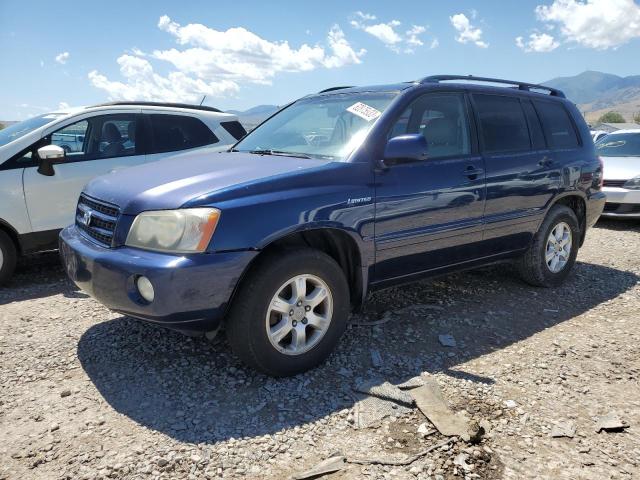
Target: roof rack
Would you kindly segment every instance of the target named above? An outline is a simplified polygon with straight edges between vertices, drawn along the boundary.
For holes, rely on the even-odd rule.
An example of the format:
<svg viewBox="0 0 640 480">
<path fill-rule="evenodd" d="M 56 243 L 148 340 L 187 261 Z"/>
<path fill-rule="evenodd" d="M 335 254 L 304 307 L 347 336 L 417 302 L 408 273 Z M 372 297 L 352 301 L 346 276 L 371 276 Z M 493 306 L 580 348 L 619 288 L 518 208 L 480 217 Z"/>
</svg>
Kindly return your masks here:
<svg viewBox="0 0 640 480">
<path fill-rule="evenodd" d="M 325 93 L 337 90 L 349 88 L 353 88 L 353 86 L 338 86 L 334 87 L 331 87 L 320 91 L 319 94 L 324 93 Z"/>
<path fill-rule="evenodd" d="M 208 106 L 179 103 L 144 101 L 118 101 L 114 102 L 111 102 L 94 105 L 86 108 L 109 106 L 150 106 L 167 107 L 191 109 L 221 113 L 223 112 L 216 108 Z"/>
<path fill-rule="evenodd" d="M 522 91 L 541 90 L 548 91 L 549 95 L 562 98 L 566 98 L 564 93 L 560 90 L 539 84 L 532 84 L 523 82 L 500 79 L 482 77 L 478 77 L 470 75 L 436 75 L 422 78 L 418 83 L 439 83 L 443 81 L 459 80 L 504 84 L 511 85 Z"/>
</svg>

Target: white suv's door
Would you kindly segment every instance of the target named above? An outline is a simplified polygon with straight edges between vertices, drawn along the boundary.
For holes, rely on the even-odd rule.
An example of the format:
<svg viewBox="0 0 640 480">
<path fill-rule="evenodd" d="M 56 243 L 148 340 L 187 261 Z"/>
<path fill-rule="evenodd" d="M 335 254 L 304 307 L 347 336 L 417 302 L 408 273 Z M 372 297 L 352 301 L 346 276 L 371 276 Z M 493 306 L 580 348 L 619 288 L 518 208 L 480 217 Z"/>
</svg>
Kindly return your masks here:
<svg viewBox="0 0 640 480">
<path fill-rule="evenodd" d="M 57 230 L 74 223 L 77 200 L 84 186 L 93 178 L 116 170 L 144 163 L 146 146 L 140 137 L 145 137 L 145 124 L 142 115 L 133 113 L 113 113 L 86 118 L 66 126 L 48 135 L 47 142 L 61 146 L 66 152 L 65 160 L 54 165 L 54 176 L 46 176 L 38 172 L 38 166 L 25 168 L 23 180 L 26 203 L 33 231 Z"/>
</svg>

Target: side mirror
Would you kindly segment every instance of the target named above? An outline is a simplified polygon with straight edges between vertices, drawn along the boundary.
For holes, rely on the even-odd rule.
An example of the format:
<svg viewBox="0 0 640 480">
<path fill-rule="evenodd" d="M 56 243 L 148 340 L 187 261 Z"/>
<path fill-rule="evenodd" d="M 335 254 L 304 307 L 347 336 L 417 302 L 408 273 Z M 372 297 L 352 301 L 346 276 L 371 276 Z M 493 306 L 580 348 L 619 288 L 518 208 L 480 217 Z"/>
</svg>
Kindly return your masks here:
<svg viewBox="0 0 640 480">
<path fill-rule="evenodd" d="M 406 134 L 391 138 L 387 143 L 384 154 L 384 160 L 393 162 L 404 161 L 421 161 L 427 159 L 428 144 L 425 138 L 422 134 Z"/>
<path fill-rule="evenodd" d="M 45 176 L 52 176 L 56 174 L 53 168 L 53 164 L 58 161 L 65 159 L 65 152 L 62 147 L 55 145 L 48 145 L 42 147 L 37 150 L 39 161 L 38 173 L 39 173 Z"/>
</svg>

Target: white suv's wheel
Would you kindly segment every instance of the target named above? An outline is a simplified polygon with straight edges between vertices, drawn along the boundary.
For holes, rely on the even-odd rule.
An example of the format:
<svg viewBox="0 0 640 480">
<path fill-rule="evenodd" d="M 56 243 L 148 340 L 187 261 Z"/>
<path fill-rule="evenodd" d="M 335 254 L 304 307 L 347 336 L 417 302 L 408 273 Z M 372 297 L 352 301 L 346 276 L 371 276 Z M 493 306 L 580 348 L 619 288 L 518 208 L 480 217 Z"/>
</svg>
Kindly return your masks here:
<svg viewBox="0 0 640 480">
<path fill-rule="evenodd" d="M 17 258 L 17 252 L 14 244 L 10 237 L 5 232 L 0 230 L 0 285 L 9 280 L 15 269 Z"/>
<path fill-rule="evenodd" d="M 323 252 L 309 249 L 294 249 L 271 255 L 260 260 L 242 283 L 227 318 L 226 331 L 229 342 L 235 354 L 248 365 L 274 376 L 289 376 L 308 370 L 326 359 L 335 347 L 346 327 L 349 311 L 349 288 L 343 271 L 335 261 Z"/>
</svg>

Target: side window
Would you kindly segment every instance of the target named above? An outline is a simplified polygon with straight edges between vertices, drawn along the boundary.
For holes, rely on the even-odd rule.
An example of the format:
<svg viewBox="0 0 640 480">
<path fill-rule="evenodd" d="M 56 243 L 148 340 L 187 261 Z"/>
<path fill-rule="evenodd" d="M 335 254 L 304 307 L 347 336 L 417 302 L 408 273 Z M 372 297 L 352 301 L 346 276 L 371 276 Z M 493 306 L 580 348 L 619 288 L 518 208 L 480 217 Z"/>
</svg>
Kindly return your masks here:
<svg viewBox="0 0 640 480">
<path fill-rule="evenodd" d="M 580 145 L 578 139 L 575 129 L 567 111 L 564 106 L 557 102 L 541 101 L 534 101 L 535 107 L 542 121 L 548 141 L 551 147 L 557 149 L 576 148 Z"/>
<path fill-rule="evenodd" d="M 480 122 L 481 137 L 485 152 L 493 153 L 526 151 L 531 148 L 528 127 L 522 107 L 518 98 L 497 95 L 475 94 L 473 96 Z"/>
<path fill-rule="evenodd" d="M 143 126 L 140 115 L 134 114 L 115 114 L 111 115 L 104 115 L 90 119 L 91 125 L 90 143 L 87 147 L 87 156 L 90 158 L 111 158 L 136 155 L 144 153 L 139 145 L 138 137 Z"/>
<path fill-rule="evenodd" d="M 66 126 L 52 133 L 50 143 L 59 146 L 65 150 L 67 161 L 76 161 L 85 159 L 87 136 L 89 128 L 89 121 L 83 120 Z"/>
<path fill-rule="evenodd" d="M 460 94 L 434 94 L 425 94 L 413 102 L 402 114 L 396 122 L 389 133 L 390 137 L 405 134 L 423 134 L 429 146 L 428 155 L 430 159 L 471 154 L 470 132 L 464 96 Z"/>
<path fill-rule="evenodd" d="M 238 140 L 245 136 L 247 133 L 245 129 L 239 121 L 229 121 L 225 122 L 221 122 L 221 126 L 230 134 L 237 140 Z"/>
<path fill-rule="evenodd" d="M 531 141 L 533 149 L 538 150 L 545 149 L 546 147 L 543 131 L 537 114 L 533 106 L 530 101 L 526 100 L 522 102 L 522 104 L 529 128 L 529 132 L 531 137 Z"/>
<path fill-rule="evenodd" d="M 152 127 L 154 139 L 154 146 L 153 153 L 159 153 L 184 150 L 217 143 L 219 140 L 214 134 L 203 122 L 196 118 L 188 116 L 157 114 L 149 115 Z"/>
</svg>

